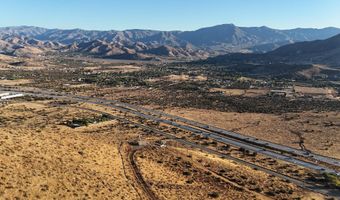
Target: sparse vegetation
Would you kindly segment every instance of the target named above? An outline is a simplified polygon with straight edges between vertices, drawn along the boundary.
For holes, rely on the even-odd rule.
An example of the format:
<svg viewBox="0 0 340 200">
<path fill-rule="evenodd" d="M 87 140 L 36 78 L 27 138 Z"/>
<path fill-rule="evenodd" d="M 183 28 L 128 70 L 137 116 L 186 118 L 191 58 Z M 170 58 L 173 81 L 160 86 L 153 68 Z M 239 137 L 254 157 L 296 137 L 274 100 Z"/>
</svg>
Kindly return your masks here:
<svg viewBox="0 0 340 200">
<path fill-rule="evenodd" d="M 91 124 L 98 123 L 111 120 L 112 118 L 112 117 L 108 115 L 102 114 L 103 115 L 87 118 L 74 118 L 71 120 L 64 122 L 63 124 L 72 128 L 75 128 L 83 126 L 87 126 Z"/>
<path fill-rule="evenodd" d="M 332 174 L 325 173 L 324 176 L 326 180 L 330 185 L 335 187 L 339 189 L 340 189 L 340 177 L 336 175 Z"/>
<path fill-rule="evenodd" d="M 27 63 L 22 63 L 19 70 L 6 69 L 1 72 L 9 87 L 13 87 L 14 82 L 20 86 L 26 86 L 85 96 L 113 99 L 159 109 L 196 120 L 204 119 L 209 124 L 276 142 L 281 143 L 280 139 L 284 137 L 284 141 L 293 146 L 301 139 L 309 151 L 312 143 L 312 150 L 325 148 L 331 156 L 338 147 L 329 138 L 336 137 L 336 133 L 326 137 L 323 130 L 330 134 L 338 130 L 337 118 L 340 105 L 338 101 L 325 95 L 318 97 L 313 94 L 301 94 L 301 89 L 310 88 L 314 91 L 328 91 L 329 86 L 336 96 L 337 86 L 321 79 L 322 84 L 316 86 L 316 81 L 299 79 L 291 80 L 284 76 L 264 77 L 237 72 L 223 66 L 181 63 L 153 64 L 137 63 L 126 65 L 119 63 L 103 63 L 90 59 L 83 61 L 54 57 L 54 60 L 42 61 L 47 67 L 36 69 L 25 70 Z M 280 182 L 270 176 L 264 176 L 258 168 L 238 169 L 239 165 L 229 163 L 228 156 L 236 157 L 297 178 L 307 178 L 306 172 L 270 159 L 265 158 L 260 154 L 217 142 L 206 136 L 201 136 L 184 131 L 179 128 L 168 127 L 161 123 L 132 116 L 123 112 L 116 112 L 119 116 L 147 126 L 162 130 L 179 138 L 223 153 L 223 156 L 217 156 L 210 160 L 208 155 L 197 158 L 198 149 L 192 152 L 177 152 L 181 146 L 174 141 L 168 142 L 164 146 L 162 135 L 136 125 L 123 122 L 115 124 L 110 116 L 84 112 L 79 113 L 74 111 L 75 107 L 84 106 L 78 102 L 26 96 L 6 103 L 2 108 L 8 108 L 13 103 L 42 103 L 45 107 L 41 109 L 14 109 L 10 111 L 30 113 L 27 117 L 20 116 L 0 116 L 0 129 L 15 124 L 23 124 L 36 118 L 35 113 L 47 121 L 43 123 L 37 123 L 32 132 L 44 136 L 51 129 L 54 134 L 64 137 L 93 137 L 101 141 L 106 141 L 117 144 L 122 160 L 123 166 L 128 153 L 139 148 L 143 155 L 134 157 L 147 186 L 163 195 L 175 195 L 173 188 L 186 194 L 199 191 L 196 195 L 201 198 L 221 198 L 231 194 L 249 199 L 251 194 L 265 195 L 277 199 L 289 199 L 302 191 L 289 186 L 293 183 Z M 74 150 L 72 159 L 94 158 L 89 149 L 82 147 Z M 293 92 L 290 96 L 281 96 L 269 95 L 270 91 L 275 89 Z M 54 188 L 48 184 L 48 188 L 42 185 L 42 191 L 47 193 Z M 292 89 L 298 82 L 302 85 L 299 91 Z M 72 128 L 83 127 L 76 130 L 62 128 L 61 124 Z M 319 138 L 318 144 L 314 145 L 310 138 Z M 278 125 L 282 130 L 276 129 L 274 137 L 272 127 Z M 65 115 L 67 108 L 72 109 L 72 114 Z M 125 174 L 129 174 L 129 166 L 124 166 Z M 299 134 L 291 134 L 290 130 L 297 129 Z M 211 188 L 208 190 L 199 190 L 200 187 Z M 317 90 L 311 87 L 328 87 Z M 227 184 L 229 189 L 225 190 Z M 187 186 L 193 187 L 183 189 Z"/>
</svg>

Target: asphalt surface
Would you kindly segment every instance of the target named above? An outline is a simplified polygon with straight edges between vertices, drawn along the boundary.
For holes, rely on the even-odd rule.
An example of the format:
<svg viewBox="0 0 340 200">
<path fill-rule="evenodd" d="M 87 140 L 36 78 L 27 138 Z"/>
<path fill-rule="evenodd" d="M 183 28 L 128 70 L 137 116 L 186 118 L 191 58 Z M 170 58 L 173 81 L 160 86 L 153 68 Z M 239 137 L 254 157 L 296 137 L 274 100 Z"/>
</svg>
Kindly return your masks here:
<svg viewBox="0 0 340 200">
<path fill-rule="evenodd" d="M 183 118 L 167 114 L 163 112 L 153 110 L 144 108 L 130 104 L 119 102 L 117 101 L 83 96 L 79 96 L 63 93 L 58 93 L 51 91 L 37 90 L 39 91 L 26 91 L 12 88 L 8 91 L 15 92 L 21 92 L 27 95 L 37 96 L 51 98 L 62 98 L 82 102 L 90 103 L 110 107 L 123 112 L 133 114 L 139 117 L 161 123 L 167 124 L 195 134 L 205 136 L 222 143 L 238 147 L 277 159 L 303 167 L 318 171 L 322 173 L 340 174 L 339 171 L 320 165 L 319 162 L 323 162 L 335 166 L 339 166 L 339 161 L 335 159 L 319 155 L 313 154 L 311 156 L 300 150 L 285 146 L 272 143 L 254 138 L 244 136 L 211 126 Z M 302 156 L 313 160 L 309 161 L 296 157 L 296 155 Z M 285 155 L 288 151 L 292 155 Z M 165 116 L 171 119 L 160 118 Z M 181 122 L 181 124 L 176 122 L 177 121 Z M 231 134 L 234 137 L 230 137 Z"/>
<path fill-rule="evenodd" d="M 125 118 L 120 117 L 104 112 L 87 108 L 77 107 L 73 107 L 79 109 L 108 115 L 112 118 L 126 124 L 131 124 L 135 126 L 151 132 L 157 134 L 161 135 L 167 138 L 178 142 L 185 146 L 192 148 L 196 148 L 208 153 L 219 156 L 219 157 L 234 161 L 239 164 L 247 166 L 252 168 L 266 173 L 277 177 L 292 183 L 302 188 L 312 191 L 316 192 L 336 198 L 340 197 L 340 191 L 336 189 L 331 189 L 321 185 L 317 185 L 303 181 L 297 179 L 275 171 L 255 164 L 220 152 L 192 142 L 190 142 L 184 139 L 179 138 L 172 134 L 167 133 L 158 129 L 142 124 L 131 121 Z"/>
<path fill-rule="evenodd" d="M 340 173 L 335 170 L 296 158 L 295 156 L 289 156 L 281 154 L 292 148 L 280 145 L 278 147 L 284 147 L 283 152 L 279 153 L 269 148 L 265 148 L 267 145 L 252 143 L 248 141 L 240 140 L 239 141 L 234 138 L 228 138 L 227 135 L 222 136 L 220 132 L 222 131 L 232 133 L 228 131 L 207 125 L 164 113 L 159 111 L 148 109 L 133 105 L 115 101 L 81 96 L 77 96 L 63 93 L 56 93 L 52 91 L 41 91 L 43 90 L 29 91 L 20 89 L 6 88 L 2 88 L 3 91 L 19 92 L 31 96 L 68 100 L 79 102 L 83 102 L 105 106 L 146 119 L 161 123 L 167 124 L 171 126 L 179 128 L 183 130 L 191 132 L 197 135 L 202 135 L 223 143 L 242 148 L 268 156 L 277 159 L 281 160 L 318 171 L 322 173 L 326 172 L 335 174 Z M 322 187 L 305 182 L 257 165 L 213 150 L 178 138 L 170 134 L 157 130 L 151 128 L 152 131 L 166 136 L 170 139 L 173 139 L 191 147 L 198 148 L 207 152 L 215 154 L 220 156 L 257 169 L 292 182 L 304 188 L 338 198 L 340 195 L 338 190 Z M 334 164 L 334 160 L 331 158 L 325 157 L 318 155 L 317 157 L 321 158 L 328 162 L 329 161 Z M 150 128 L 150 127 L 138 124 L 136 125 L 150 130 Z M 160 118 L 165 116 L 171 119 L 171 120 Z M 124 121 L 128 123 L 133 123 L 126 120 Z M 179 120 L 182 124 L 175 122 Z M 239 134 L 235 136 L 243 136 Z M 339 163 L 335 163 L 336 166 Z"/>
<path fill-rule="evenodd" d="M 159 111 L 148 109 L 133 105 L 125 103 L 117 103 L 118 105 L 122 105 L 123 107 L 127 107 L 131 109 L 134 109 L 141 112 L 145 112 L 149 113 L 163 117 L 166 117 L 173 120 L 179 121 L 192 126 L 209 131 L 241 141 L 271 149 L 276 150 L 294 155 L 301 156 L 313 160 L 317 162 L 321 162 L 340 167 L 340 160 L 324 156 L 319 155 L 311 152 L 308 152 L 293 148 L 286 146 L 255 138 L 250 136 L 246 136 L 233 132 L 205 124 L 190 120 L 180 117 L 172 115 Z"/>
</svg>

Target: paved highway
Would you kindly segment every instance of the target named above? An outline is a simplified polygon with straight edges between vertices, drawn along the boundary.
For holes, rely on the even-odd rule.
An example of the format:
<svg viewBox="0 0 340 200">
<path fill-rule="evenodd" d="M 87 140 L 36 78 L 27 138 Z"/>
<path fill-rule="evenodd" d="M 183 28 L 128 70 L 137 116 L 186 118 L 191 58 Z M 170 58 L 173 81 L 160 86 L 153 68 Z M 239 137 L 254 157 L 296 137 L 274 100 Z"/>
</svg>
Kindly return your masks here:
<svg viewBox="0 0 340 200">
<path fill-rule="evenodd" d="M 319 165 L 317 162 L 311 162 L 300 159 L 293 154 L 308 158 L 312 158 L 320 162 L 324 162 L 335 166 L 339 166 L 339 161 L 335 159 L 313 154 L 312 155 L 314 156 L 306 155 L 306 152 L 289 147 L 272 143 L 254 138 L 245 136 L 207 125 L 183 118 L 171 115 L 158 111 L 147 109 L 129 104 L 116 101 L 82 96 L 78 96 L 62 93 L 57 93 L 49 91 L 37 90 L 39 91 L 24 91 L 20 89 L 16 90 L 12 88 L 10 91 L 14 91 L 21 92 L 27 95 L 55 98 L 61 98 L 73 100 L 80 102 L 84 102 L 106 106 L 108 106 L 126 113 L 129 113 L 140 117 L 146 119 L 161 123 L 164 123 L 198 135 L 202 135 L 220 142 L 226 144 L 238 147 L 274 158 L 307 168 L 323 172 L 335 174 L 339 174 L 339 172 L 333 169 Z M 292 153 L 293 155 L 283 155 L 284 152 Z M 171 119 L 164 119 L 164 116 Z M 180 124 L 175 121 L 183 122 Z"/>
<path fill-rule="evenodd" d="M 149 113 L 162 117 L 166 117 L 172 120 L 176 120 L 195 127 L 216 133 L 235 139 L 267 148 L 280 151 L 281 152 L 285 152 L 294 155 L 302 156 L 303 157 L 314 160 L 318 162 L 321 162 L 340 167 L 340 160 L 324 156 L 319 155 L 314 153 L 304 151 L 290 147 L 255 138 L 250 136 L 246 136 L 209 125 L 186 119 L 184 118 L 172 115 L 159 111 L 148 109 L 133 105 L 125 103 L 119 103 L 121 102 L 115 104 L 124 107 L 136 110 L 140 112 Z"/>
<path fill-rule="evenodd" d="M 297 179 L 286 175 L 258 165 L 240 159 L 214 150 L 192 142 L 190 142 L 184 139 L 179 138 L 172 134 L 170 134 L 152 127 L 131 121 L 125 118 L 119 117 L 106 112 L 104 112 L 87 108 L 77 107 L 73 107 L 75 108 L 108 115 L 113 119 L 115 119 L 123 123 L 130 124 L 143 129 L 152 132 L 156 134 L 162 135 L 169 139 L 176 141 L 184 145 L 192 148 L 196 148 L 206 152 L 212 154 L 231 160 L 243 165 L 262 171 L 266 173 L 283 179 L 293 183 L 303 188 L 316 192 L 326 195 L 335 197 L 336 198 L 340 196 L 340 192 L 336 189 L 331 189 L 321 185 L 317 185 L 303 181 Z"/>
</svg>

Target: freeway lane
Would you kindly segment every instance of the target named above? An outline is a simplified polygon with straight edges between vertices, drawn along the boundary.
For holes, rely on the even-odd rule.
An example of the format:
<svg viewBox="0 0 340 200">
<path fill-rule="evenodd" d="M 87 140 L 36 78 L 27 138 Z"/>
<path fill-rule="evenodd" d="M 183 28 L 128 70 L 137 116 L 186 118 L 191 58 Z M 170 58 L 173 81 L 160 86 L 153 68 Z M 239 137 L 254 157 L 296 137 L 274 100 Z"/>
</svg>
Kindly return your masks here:
<svg viewBox="0 0 340 200">
<path fill-rule="evenodd" d="M 155 115 L 166 117 L 170 119 L 182 122 L 198 128 L 202 129 L 216 133 L 236 139 L 242 141 L 272 149 L 277 150 L 295 155 L 297 155 L 311 159 L 316 161 L 321 162 L 340 167 L 340 160 L 308 152 L 282 145 L 277 144 L 267 141 L 258 139 L 250 136 L 246 136 L 209 125 L 186 119 L 184 118 L 172 115 L 159 111 L 148 109 L 133 105 L 125 103 L 115 103 L 122 106 L 126 107 L 142 112 L 147 113 L 151 113 Z"/>
<path fill-rule="evenodd" d="M 128 112 L 140 117 L 157 122 L 167 124 L 181 129 L 187 131 L 191 132 L 197 135 L 205 136 L 219 142 L 237 147 L 243 148 L 247 150 L 255 152 L 277 159 L 297 165 L 314 170 L 318 171 L 322 173 L 325 172 L 334 174 L 338 173 L 337 171 L 308 162 L 295 158 L 292 156 L 288 156 L 268 150 L 262 147 L 258 147 L 245 143 L 229 139 L 218 135 L 211 132 L 204 131 L 193 127 L 177 123 L 169 120 L 163 119 L 153 116 L 142 113 L 117 106 L 109 104 L 103 104 L 119 110 L 123 112 Z"/>
<path fill-rule="evenodd" d="M 242 140 L 238 140 L 227 138 L 215 133 L 214 130 L 208 132 L 210 126 L 191 121 L 180 117 L 173 116 L 174 119 L 183 121 L 193 125 L 185 125 L 169 120 L 160 118 L 160 117 L 144 113 L 140 111 L 141 107 L 134 106 L 130 104 L 123 103 L 115 101 L 89 97 L 64 94 L 47 91 L 30 91 L 32 92 L 20 90 L 10 89 L 8 90 L 14 92 L 12 91 L 22 92 L 28 95 L 39 96 L 43 97 L 56 98 L 61 98 L 73 100 L 80 102 L 84 102 L 107 106 L 114 108 L 123 112 L 130 113 L 140 117 L 158 122 L 163 123 L 186 130 L 198 135 L 204 135 L 213 139 L 220 142 L 242 148 L 262 154 L 273 158 L 278 159 L 297 165 L 319 171 L 321 173 L 325 172 L 334 174 L 338 174 L 339 172 L 335 170 L 325 167 L 323 167 L 316 163 L 307 162 L 294 157 L 281 154 L 271 150 L 272 149 L 265 148 L 265 145 L 259 145 L 257 146 L 252 143 Z M 161 112 L 143 108 L 144 111 L 150 113 L 156 113 L 161 116 L 166 114 Z M 192 126 L 197 124 L 198 128 Z M 288 148 L 288 147 L 282 146 Z"/>
<path fill-rule="evenodd" d="M 77 107 L 73 107 L 80 109 L 95 112 L 101 114 L 105 114 L 123 123 L 130 124 L 143 129 L 153 132 L 153 133 L 165 136 L 167 138 L 178 142 L 185 146 L 202 150 L 202 151 L 222 157 L 236 162 L 243 165 L 262 171 L 266 173 L 291 182 L 303 188 L 316 192 L 326 195 L 336 197 L 340 196 L 340 191 L 333 189 L 327 188 L 323 186 L 311 184 L 286 175 L 258 165 L 240 159 L 214 150 L 192 142 L 190 142 L 184 139 L 179 138 L 173 135 L 157 129 L 152 127 L 131 121 L 125 118 L 119 117 L 106 112 L 104 112 L 87 108 Z"/>
</svg>

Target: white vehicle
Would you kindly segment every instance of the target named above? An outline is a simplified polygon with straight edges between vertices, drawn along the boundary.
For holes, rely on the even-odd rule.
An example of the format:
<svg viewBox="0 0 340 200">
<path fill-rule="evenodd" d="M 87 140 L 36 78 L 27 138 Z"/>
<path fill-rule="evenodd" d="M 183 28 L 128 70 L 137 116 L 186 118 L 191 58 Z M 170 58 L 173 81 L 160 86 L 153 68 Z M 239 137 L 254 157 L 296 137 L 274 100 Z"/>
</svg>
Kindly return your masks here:
<svg viewBox="0 0 340 200">
<path fill-rule="evenodd" d="M 4 96 L 7 96 L 11 94 L 7 92 L 5 93 L 0 93 L 0 98 Z"/>
<path fill-rule="evenodd" d="M 2 93 L 1 95 L 0 93 L 0 98 L 1 100 L 5 100 L 14 98 L 23 97 L 24 95 L 25 94 L 17 93 L 18 94 L 10 93 Z"/>
</svg>

